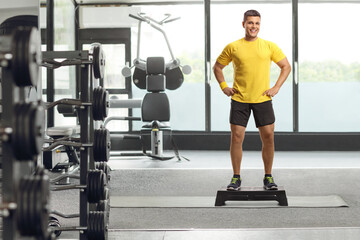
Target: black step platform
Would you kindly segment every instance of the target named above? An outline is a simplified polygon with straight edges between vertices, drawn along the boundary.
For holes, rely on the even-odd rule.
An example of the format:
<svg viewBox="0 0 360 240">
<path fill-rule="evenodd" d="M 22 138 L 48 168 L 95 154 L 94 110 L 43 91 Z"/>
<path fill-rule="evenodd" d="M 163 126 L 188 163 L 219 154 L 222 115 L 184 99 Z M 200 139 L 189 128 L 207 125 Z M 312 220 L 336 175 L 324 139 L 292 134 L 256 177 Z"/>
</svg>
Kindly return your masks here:
<svg viewBox="0 0 360 240">
<path fill-rule="evenodd" d="M 215 206 L 224 206 L 226 201 L 266 201 L 273 200 L 278 201 L 280 206 L 288 206 L 287 198 L 286 193 L 283 187 L 278 187 L 278 190 L 266 190 L 262 187 L 241 187 L 241 189 L 237 191 L 228 191 L 225 189 L 218 190 L 215 203 Z"/>
</svg>

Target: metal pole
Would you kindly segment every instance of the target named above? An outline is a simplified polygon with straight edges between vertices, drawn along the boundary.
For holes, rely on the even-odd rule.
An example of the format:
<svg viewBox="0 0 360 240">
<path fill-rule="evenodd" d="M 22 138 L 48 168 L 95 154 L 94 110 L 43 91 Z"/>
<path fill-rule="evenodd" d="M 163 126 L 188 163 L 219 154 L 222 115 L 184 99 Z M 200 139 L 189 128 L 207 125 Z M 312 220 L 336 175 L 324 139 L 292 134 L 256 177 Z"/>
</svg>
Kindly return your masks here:
<svg viewBox="0 0 360 240">
<path fill-rule="evenodd" d="M 210 31 L 210 0 L 205 0 L 204 3 L 205 28 L 205 131 L 211 131 L 211 87 L 210 83 L 211 77 L 211 55 L 210 48 L 211 50 Z"/>
<path fill-rule="evenodd" d="M 293 131 L 298 133 L 299 129 L 299 80 L 298 71 L 299 67 L 298 62 L 298 12 L 298 0 L 292 0 L 292 30 L 293 28 L 292 35 L 293 44 L 292 47 L 293 55 L 292 62 L 293 68 L 292 66 L 293 80 Z"/>
<path fill-rule="evenodd" d="M 46 4 L 47 14 L 47 29 L 46 33 L 47 35 L 46 39 L 47 51 L 53 51 L 54 49 L 54 0 L 47 0 L 47 6 Z M 46 87 L 47 102 L 53 102 L 54 100 L 55 91 L 54 86 L 54 70 L 48 68 L 47 71 L 47 89 Z M 47 111 L 47 127 L 53 127 L 54 125 L 54 108 L 52 108 Z"/>
</svg>

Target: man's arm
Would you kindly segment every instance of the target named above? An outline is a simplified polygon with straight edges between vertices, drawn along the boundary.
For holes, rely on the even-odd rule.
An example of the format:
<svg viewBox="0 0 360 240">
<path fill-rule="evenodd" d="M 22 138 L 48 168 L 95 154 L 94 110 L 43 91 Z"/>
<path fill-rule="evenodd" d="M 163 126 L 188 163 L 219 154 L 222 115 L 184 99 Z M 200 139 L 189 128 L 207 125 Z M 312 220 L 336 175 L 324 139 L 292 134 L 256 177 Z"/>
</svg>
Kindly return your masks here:
<svg viewBox="0 0 360 240">
<path fill-rule="evenodd" d="M 226 66 L 221 64 L 217 62 L 216 62 L 213 67 L 213 71 L 216 79 L 221 87 L 224 94 L 228 96 L 231 96 L 235 94 L 236 92 L 236 90 L 232 88 L 229 88 L 226 83 L 225 80 L 223 73 L 223 68 Z"/>
<path fill-rule="evenodd" d="M 287 78 L 291 70 L 291 67 L 287 59 L 288 58 L 285 58 L 281 60 L 276 64 L 280 67 L 281 71 L 278 79 L 275 85 L 271 88 L 267 90 L 263 93 L 263 95 L 267 95 L 271 97 L 274 97 L 278 92 L 283 84 Z"/>
</svg>

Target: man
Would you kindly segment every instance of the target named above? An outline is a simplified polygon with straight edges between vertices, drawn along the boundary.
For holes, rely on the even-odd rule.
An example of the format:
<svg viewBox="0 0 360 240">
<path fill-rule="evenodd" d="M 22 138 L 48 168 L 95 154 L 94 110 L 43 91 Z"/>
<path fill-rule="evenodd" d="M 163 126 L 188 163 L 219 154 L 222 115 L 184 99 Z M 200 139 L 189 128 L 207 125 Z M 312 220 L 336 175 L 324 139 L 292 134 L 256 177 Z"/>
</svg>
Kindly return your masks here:
<svg viewBox="0 0 360 240">
<path fill-rule="evenodd" d="M 274 126 L 275 118 L 271 100 L 279 91 L 291 71 L 291 67 L 285 55 L 277 45 L 269 41 L 263 40 L 257 36 L 260 29 L 261 17 L 259 12 L 255 10 L 249 10 L 244 13 L 244 18 L 242 24 L 245 30 L 245 37 L 229 44 L 225 48 L 218 58 L 213 68 L 214 74 L 223 92 L 227 96 L 231 96 L 231 108 L 230 115 L 231 137 L 230 155 L 234 174 L 230 184 L 227 186 L 227 190 L 239 190 L 241 185 L 240 169 L 242 158 L 242 145 L 248 120 L 252 110 L 255 120 L 256 126 L 259 130 L 260 137 L 262 142 L 262 155 L 264 166 L 265 175 L 263 181 L 265 190 L 276 190 L 277 187 L 272 176 L 272 169 L 274 154 Z M 223 68 L 231 62 L 233 63 L 234 75 L 234 82 L 232 87 L 229 87 L 225 81 L 223 73 Z M 276 84 L 270 89 L 270 71 L 271 61 L 273 61 L 280 67 L 281 71 Z"/>
</svg>

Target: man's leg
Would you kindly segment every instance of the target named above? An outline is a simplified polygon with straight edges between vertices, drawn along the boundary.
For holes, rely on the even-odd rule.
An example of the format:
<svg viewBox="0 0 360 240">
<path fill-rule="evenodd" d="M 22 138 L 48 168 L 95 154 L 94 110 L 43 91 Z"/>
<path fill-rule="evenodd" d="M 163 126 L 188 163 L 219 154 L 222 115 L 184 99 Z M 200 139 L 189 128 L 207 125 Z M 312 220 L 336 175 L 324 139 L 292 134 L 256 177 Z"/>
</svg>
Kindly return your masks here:
<svg viewBox="0 0 360 240">
<path fill-rule="evenodd" d="M 233 170 L 234 175 L 240 175 L 240 169 L 242 158 L 242 148 L 243 142 L 245 135 L 245 127 L 239 125 L 231 124 L 231 140 L 230 151 L 231 159 Z"/>
<path fill-rule="evenodd" d="M 263 158 L 265 174 L 271 174 L 272 170 L 274 155 L 274 122 L 273 124 L 267 125 L 260 127 L 259 126 L 259 131 L 262 142 L 262 158 Z"/>
</svg>

